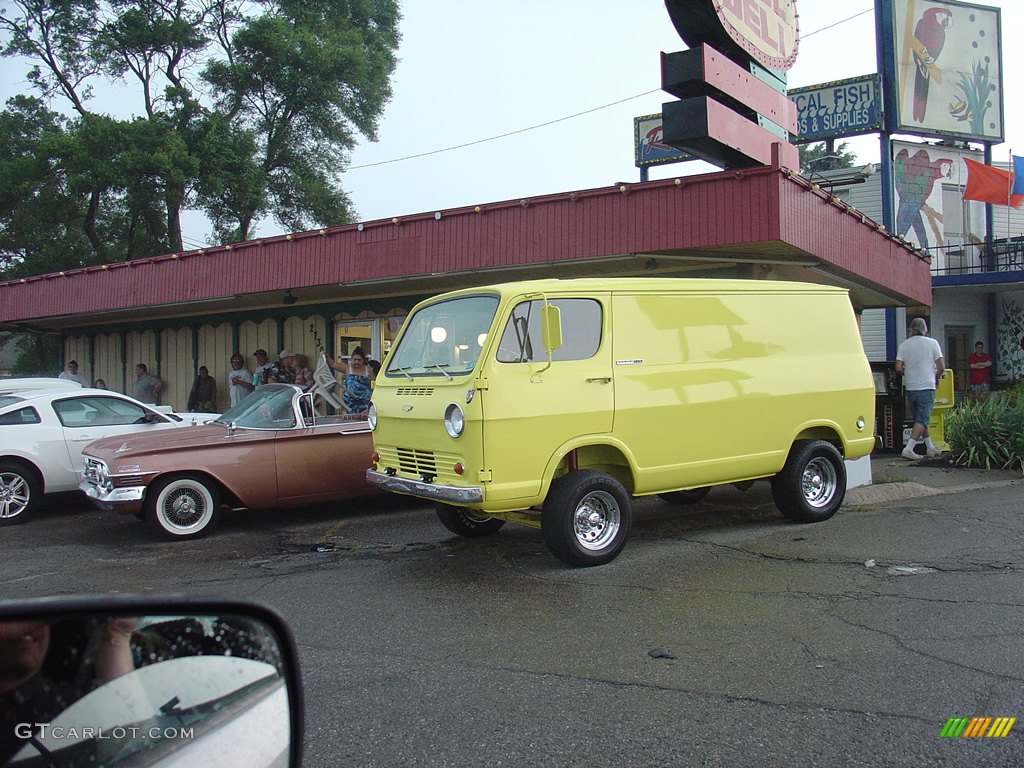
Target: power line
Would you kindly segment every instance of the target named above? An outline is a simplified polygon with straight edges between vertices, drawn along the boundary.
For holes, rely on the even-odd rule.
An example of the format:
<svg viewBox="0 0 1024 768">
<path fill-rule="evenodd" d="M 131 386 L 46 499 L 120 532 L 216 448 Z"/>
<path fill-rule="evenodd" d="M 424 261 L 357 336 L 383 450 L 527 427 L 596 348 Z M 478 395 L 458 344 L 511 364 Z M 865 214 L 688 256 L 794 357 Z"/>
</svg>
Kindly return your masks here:
<svg viewBox="0 0 1024 768">
<path fill-rule="evenodd" d="M 570 120 L 658 92 L 660 88 L 647 91 L 593 108 L 569 115 L 501 134 L 456 145 L 397 158 L 351 166 L 345 170 L 349 171 L 391 164 L 444 153 L 509 137 Z M 803 39 L 818 33 L 835 27 L 850 21 L 874 10 L 872 7 L 846 18 L 800 36 Z"/>
<path fill-rule="evenodd" d="M 614 106 L 645 96 L 658 92 L 661 89 L 653 89 L 648 91 L 628 97 L 603 105 L 570 115 L 505 133 L 440 149 L 425 152 L 393 159 L 354 166 L 350 166 L 347 170 L 352 170 L 390 164 L 451 151 L 492 141 L 523 133 L 569 120 Z"/>
<path fill-rule="evenodd" d="M 836 22 L 832 24 L 818 29 L 800 36 L 803 39 L 832 28 L 874 11 L 874 8 L 869 8 L 845 19 Z"/>
</svg>

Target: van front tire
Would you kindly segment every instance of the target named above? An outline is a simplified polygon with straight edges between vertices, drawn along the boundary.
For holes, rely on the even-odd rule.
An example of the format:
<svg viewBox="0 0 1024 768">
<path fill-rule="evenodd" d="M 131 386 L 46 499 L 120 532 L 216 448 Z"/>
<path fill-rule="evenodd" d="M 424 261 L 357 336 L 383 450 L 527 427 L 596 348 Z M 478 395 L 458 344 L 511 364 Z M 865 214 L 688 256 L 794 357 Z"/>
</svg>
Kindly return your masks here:
<svg viewBox="0 0 1024 768">
<path fill-rule="evenodd" d="M 819 441 L 799 441 L 794 444 L 784 467 L 771 481 L 773 499 L 782 514 L 790 520 L 800 523 L 820 522 L 832 517 L 839 508 L 845 495 L 847 480 L 844 460 L 838 450 L 830 442 Z"/>
<path fill-rule="evenodd" d="M 492 518 L 475 511 L 460 507 L 439 503 L 435 507 L 436 513 L 441 523 L 451 532 L 464 537 L 475 538 L 491 535 L 495 533 L 505 524 L 504 520 Z"/>
<path fill-rule="evenodd" d="M 609 476 L 593 470 L 579 470 L 563 476 L 553 482 L 543 505 L 541 519 L 542 536 L 552 555 L 568 565 L 586 567 L 604 564 L 615 558 L 625 545 L 631 523 L 631 500 L 621 483 Z"/>
</svg>

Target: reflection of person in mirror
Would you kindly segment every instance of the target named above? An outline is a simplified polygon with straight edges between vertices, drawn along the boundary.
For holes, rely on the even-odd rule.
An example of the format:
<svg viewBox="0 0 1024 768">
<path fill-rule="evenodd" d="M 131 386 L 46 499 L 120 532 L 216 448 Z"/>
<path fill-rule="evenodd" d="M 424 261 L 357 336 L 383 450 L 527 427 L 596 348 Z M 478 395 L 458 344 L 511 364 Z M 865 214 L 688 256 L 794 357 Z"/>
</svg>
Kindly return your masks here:
<svg viewBox="0 0 1024 768">
<path fill-rule="evenodd" d="M 48 624 L 36 622 L 0 622 L 0 694 L 4 694 L 18 687 L 35 676 L 41 670 L 50 642 L 50 628 Z"/>
<path fill-rule="evenodd" d="M 336 361 L 328 356 L 327 361 L 330 366 L 343 374 L 343 403 L 348 414 L 359 415 L 367 412 L 372 394 L 371 382 L 375 376 L 374 369 L 368 365 L 366 354 L 361 346 L 357 346 L 353 351 L 349 359 Z"/>
<path fill-rule="evenodd" d="M 37 723 L 46 723 L 97 686 L 135 670 L 130 641 L 135 619 L 115 618 L 101 623 L 77 621 L 46 622 L 42 621 L 0 622 L 0 766 L 4 764 L 30 736 Z"/>
</svg>

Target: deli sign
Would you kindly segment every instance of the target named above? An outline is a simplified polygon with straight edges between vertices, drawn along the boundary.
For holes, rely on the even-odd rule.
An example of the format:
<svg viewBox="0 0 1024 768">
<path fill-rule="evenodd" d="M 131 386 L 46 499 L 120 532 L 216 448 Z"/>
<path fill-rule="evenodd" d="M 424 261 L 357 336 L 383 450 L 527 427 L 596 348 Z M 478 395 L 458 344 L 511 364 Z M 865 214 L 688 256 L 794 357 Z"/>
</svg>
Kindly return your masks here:
<svg viewBox="0 0 1024 768">
<path fill-rule="evenodd" d="M 666 7 L 678 32 L 691 48 L 706 43 L 737 60 L 739 51 L 768 69 L 788 71 L 795 63 L 799 42 L 798 19 L 795 0 L 666 0 Z"/>
</svg>

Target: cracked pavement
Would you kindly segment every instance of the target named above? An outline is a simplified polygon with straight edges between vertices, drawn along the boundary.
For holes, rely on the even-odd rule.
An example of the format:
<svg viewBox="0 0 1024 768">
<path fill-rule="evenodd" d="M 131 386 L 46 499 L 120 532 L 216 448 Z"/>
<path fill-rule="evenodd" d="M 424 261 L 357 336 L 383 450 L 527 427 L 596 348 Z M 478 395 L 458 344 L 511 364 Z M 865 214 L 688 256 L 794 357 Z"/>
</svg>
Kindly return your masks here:
<svg viewBox="0 0 1024 768">
<path fill-rule="evenodd" d="M 28 524 L 3 529 L 2 598 L 115 591 L 189 592 L 255 599 L 273 605 L 291 622 L 300 650 L 307 701 L 306 766 L 978 766 L 1024 766 L 1024 725 L 1019 723 L 1002 739 L 939 739 L 948 717 L 1024 716 L 1024 517 L 1018 484 L 847 506 L 831 520 L 810 526 L 789 524 L 776 512 L 763 482 L 746 492 L 716 488 L 703 503 L 683 509 L 652 499 L 637 501 L 632 537 L 620 557 L 602 568 L 567 569 L 547 553 L 538 531 L 508 524 L 494 537 L 468 541 L 451 536 L 422 504 L 398 498 L 295 511 L 227 513 L 208 539 L 173 543 L 158 541 L 139 520 L 62 504 Z"/>
</svg>

